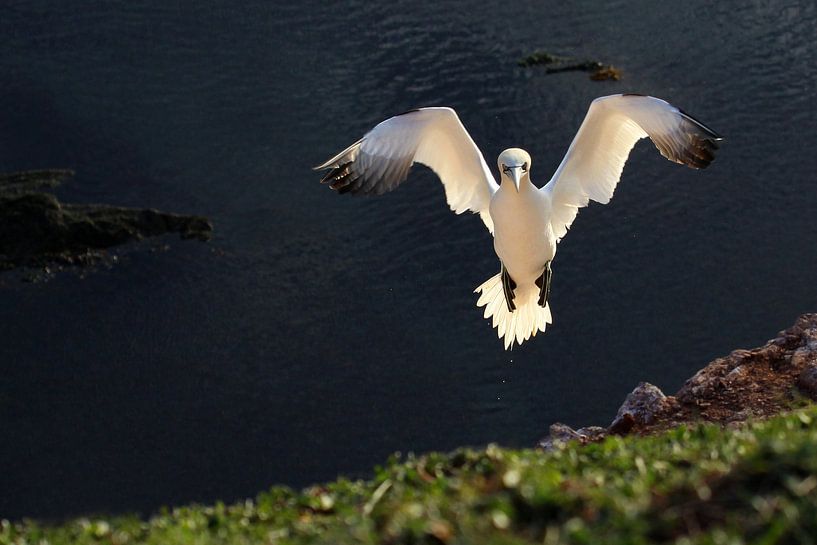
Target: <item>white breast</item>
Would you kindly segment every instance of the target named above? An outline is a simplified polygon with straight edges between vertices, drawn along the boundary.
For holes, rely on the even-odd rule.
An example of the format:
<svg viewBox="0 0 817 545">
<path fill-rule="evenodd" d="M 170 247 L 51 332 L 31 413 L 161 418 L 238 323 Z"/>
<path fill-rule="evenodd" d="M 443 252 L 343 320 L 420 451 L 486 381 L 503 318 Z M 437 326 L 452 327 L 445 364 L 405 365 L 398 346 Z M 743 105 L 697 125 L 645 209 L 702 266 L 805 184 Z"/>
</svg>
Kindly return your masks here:
<svg viewBox="0 0 817 545">
<path fill-rule="evenodd" d="M 548 222 L 549 210 L 549 199 L 527 181 L 522 183 L 519 192 L 509 184 L 503 183 L 495 194 L 490 205 L 490 213 L 494 223 L 494 247 L 498 256 L 514 280 L 518 284 L 531 284 L 541 275 L 546 263 L 554 258 L 556 247 L 555 238 Z"/>
</svg>

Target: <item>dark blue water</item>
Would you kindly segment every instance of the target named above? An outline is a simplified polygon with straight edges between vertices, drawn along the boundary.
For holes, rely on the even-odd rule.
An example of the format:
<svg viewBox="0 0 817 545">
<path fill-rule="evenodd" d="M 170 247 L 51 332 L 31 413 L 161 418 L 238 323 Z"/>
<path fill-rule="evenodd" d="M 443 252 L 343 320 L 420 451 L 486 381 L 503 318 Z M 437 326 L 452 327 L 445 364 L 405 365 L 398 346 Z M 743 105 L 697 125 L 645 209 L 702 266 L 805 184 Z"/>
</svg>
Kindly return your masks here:
<svg viewBox="0 0 817 545">
<path fill-rule="evenodd" d="M 624 396 L 642 379 L 674 392 L 696 368 L 736 347 L 756 346 L 817 304 L 817 179 L 817 45 L 817 11 L 813 2 L 683 3 L 402 2 L 398 4 L 227 2 L 4 1 L 0 9 L 0 171 L 52 167 L 72 167 L 79 174 L 58 192 L 67 202 L 100 202 L 204 214 L 215 221 L 215 238 L 209 245 L 167 238 L 124 248 L 119 265 L 87 275 L 60 274 L 47 283 L 28 284 L 0 275 L 0 517 L 55 517 L 94 512 L 151 511 L 164 503 L 241 499 L 278 482 L 299 486 L 345 474 L 360 477 L 393 451 L 447 450 L 463 444 L 532 445 L 555 419 L 576 425 L 607 424 Z M 665 161 L 646 143 L 634 150 L 612 204 L 583 209 L 554 261 L 553 327 L 512 353 L 505 353 L 470 292 L 498 269 L 489 236 L 477 217 L 450 214 L 438 181 L 420 167 L 399 191 L 377 199 L 342 198 L 320 185 L 310 167 L 349 144 L 382 118 L 420 105 L 454 106 L 491 166 L 500 150 L 517 145 L 532 152 L 534 178 L 545 182 L 559 162 L 593 97 L 620 91 L 666 97 L 728 137 L 712 168 L 696 172 Z M 624 71 L 621 82 L 592 82 L 583 72 L 552 75 L 516 67 L 516 60 L 537 48 L 610 62 Z"/>
</svg>

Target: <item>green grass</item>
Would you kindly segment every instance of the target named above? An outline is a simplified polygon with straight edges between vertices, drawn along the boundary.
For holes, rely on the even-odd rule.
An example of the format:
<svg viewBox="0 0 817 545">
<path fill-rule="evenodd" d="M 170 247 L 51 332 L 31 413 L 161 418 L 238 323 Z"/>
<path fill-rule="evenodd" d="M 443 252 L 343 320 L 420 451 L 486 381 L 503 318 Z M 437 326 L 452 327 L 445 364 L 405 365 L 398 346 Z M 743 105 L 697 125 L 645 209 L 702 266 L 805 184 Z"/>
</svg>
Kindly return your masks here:
<svg viewBox="0 0 817 545">
<path fill-rule="evenodd" d="M 422 543 L 481 544 L 573 543 L 578 544 L 732 544 L 815 543 L 817 539 L 817 410 L 813 407 L 776 418 L 735 428 L 700 426 L 642 438 L 609 438 L 602 443 L 581 447 L 569 445 L 549 454 L 531 450 L 508 450 L 497 447 L 389 459 L 384 467 L 377 468 L 371 482 L 341 480 L 297 492 L 280 486 L 236 505 L 192 506 L 169 509 L 145 521 L 135 517 L 77 519 L 53 526 L 25 520 L 19 523 L 1 522 L 0 545 L 97 544 L 149 544 L 162 545 L 352 543 L 418 544 Z"/>
</svg>

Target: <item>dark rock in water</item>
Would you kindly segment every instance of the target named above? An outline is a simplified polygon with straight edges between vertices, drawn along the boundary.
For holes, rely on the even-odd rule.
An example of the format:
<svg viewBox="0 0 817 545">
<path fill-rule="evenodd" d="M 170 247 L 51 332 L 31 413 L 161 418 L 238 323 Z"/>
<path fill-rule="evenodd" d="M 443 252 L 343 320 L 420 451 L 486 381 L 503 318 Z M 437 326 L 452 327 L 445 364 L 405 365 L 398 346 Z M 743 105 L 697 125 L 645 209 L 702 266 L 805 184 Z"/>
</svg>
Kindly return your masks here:
<svg viewBox="0 0 817 545">
<path fill-rule="evenodd" d="M 582 71 L 590 73 L 590 78 L 596 81 L 611 79 L 618 80 L 621 78 L 621 72 L 615 67 L 593 60 L 585 60 L 551 54 L 543 51 L 534 51 L 533 53 L 517 61 L 518 66 L 526 68 L 540 65 L 544 65 L 546 74 L 551 74 L 572 71 Z"/>
<path fill-rule="evenodd" d="M 560 442 L 577 440 L 582 444 L 601 440 L 608 434 L 648 434 L 691 423 L 704 422 L 731 424 L 751 418 L 769 417 L 790 409 L 807 398 L 817 401 L 817 314 L 803 314 L 790 329 L 779 332 L 777 336 L 759 348 L 735 350 L 726 357 L 715 359 L 689 379 L 674 396 L 666 396 L 657 387 L 643 382 L 628 395 L 609 428 L 584 428 L 576 431 L 562 423 L 550 427 L 550 436 L 537 443 L 540 448 L 552 448 Z M 590 434 L 585 430 L 597 430 Z"/>
<path fill-rule="evenodd" d="M 28 171 L 4 174 L 0 174 L 0 195 L 7 195 L 16 192 L 26 192 L 39 191 L 45 189 L 55 188 L 60 185 L 62 181 L 73 176 L 74 171 L 66 169 L 51 169 L 47 170 Z"/>
<path fill-rule="evenodd" d="M 0 175 L 0 269 L 8 269 L 19 266 L 41 266 L 53 261 L 72 264 L 82 264 L 93 260 L 94 253 L 109 247 L 144 238 L 174 232 L 178 233 L 184 238 L 209 239 L 212 229 L 211 223 L 204 217 L 172 214 L 150 209 L 135 209 L 102 205 L 76 205 L 60 203 L 55 196 L 39 191 L 57 186 L 64 179 L 74 173 L 64 170 L 47 170 Z"/>
<path fill-rule="evenodd" d="M 610 65 L 605 65 L 593 71 L 590 75 L 590 79 L 595 81 L 599 81 L 610 80 L 618 81 L 622 78 L 621 71 L 617 68 Z"/>
<path fill-rule="evenodd" d="M 537 65 L 545 65 L 559 62 L 566 57 L 559 57 L 543 51 L 538 50 L 525 57 L 516 62 L 520 67 L 529 67 Z"/>
</svg>

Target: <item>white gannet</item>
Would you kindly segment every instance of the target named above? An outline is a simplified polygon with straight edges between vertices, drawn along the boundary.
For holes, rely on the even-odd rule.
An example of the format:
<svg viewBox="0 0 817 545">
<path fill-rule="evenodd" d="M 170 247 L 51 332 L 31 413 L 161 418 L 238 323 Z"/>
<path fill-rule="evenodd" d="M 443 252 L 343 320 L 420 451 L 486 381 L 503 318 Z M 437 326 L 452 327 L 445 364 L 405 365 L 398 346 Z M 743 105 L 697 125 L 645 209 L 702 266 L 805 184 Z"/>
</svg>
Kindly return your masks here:
<svg viewBox="0 0 817 545">
<path fill-rule="evenodd" d="M 548 300 L 551 281 L 551 265 L 559 242 L 564 236 L 581 208 L 591 200 L 605 204 L 611 199 L 630 152 L 638 140 L 648 136 L 663 156 L 672 161 L 694 168 L 706 168 L 713 160 L 720 136 L 701 122 L 665 101 L 651 96 L 624 93 L 595 99 L 561 163 L 548 183 L 539 189 L 532 183 L 530 175 L 532 162 L 528 152 L 518 148 L 505 149 L 498 157 L 500 184 L 496 182 L 483 156 L 453 109 L 445 107 L 420 108 L 388 119 L 377 125 L 362 138 L 315 169 L 332 169 L 320 180 L 341 193 L 378 195 L 394 189 L 407 178 L 410 167 L 416 162 L 430 167 L 442 181 L 449 207 L 457 214 L 469 210 L 479 215 L 494 238 L 494 249 L 500 261 L 500 272 L 476 288 L 479 307 L 485 306 L 484 318 L 492 317 L 492 324 L 507 349 L 530 338 L 552 321 Z"/>
</svg>

